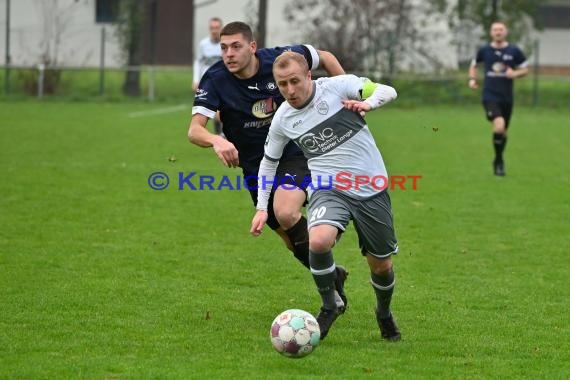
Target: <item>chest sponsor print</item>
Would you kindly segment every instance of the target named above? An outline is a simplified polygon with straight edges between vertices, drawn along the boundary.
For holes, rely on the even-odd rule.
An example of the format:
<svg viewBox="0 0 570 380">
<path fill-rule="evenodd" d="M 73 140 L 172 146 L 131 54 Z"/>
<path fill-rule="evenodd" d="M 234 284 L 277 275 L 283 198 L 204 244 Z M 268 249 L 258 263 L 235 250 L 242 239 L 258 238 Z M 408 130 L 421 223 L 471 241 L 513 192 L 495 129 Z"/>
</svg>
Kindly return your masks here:
<svg viewBox="0 0 570 380">
<path fill-rule="evenodd" d="M 252 107 L 252 114 L 258 118 L 262 119 L 270 116 L 274 113 L 276 109 L 274 100 L 271 97 L 266 99 L 260 100 L 254 103 Z"/>
<path fill-rule="evenodd" d="M 329 126 L 318 131 L 310 132 L 306 133 L 299 138 L 298 141 L 302 148 L 306 150 L 307 152 L 317 154 L 325 154 L 349 139 L 356 132 L 351 129 L 343 129 L 342 131 L 336 131 Z M 341 132 L 341 134 L 337 133 Z"/>
</svg>

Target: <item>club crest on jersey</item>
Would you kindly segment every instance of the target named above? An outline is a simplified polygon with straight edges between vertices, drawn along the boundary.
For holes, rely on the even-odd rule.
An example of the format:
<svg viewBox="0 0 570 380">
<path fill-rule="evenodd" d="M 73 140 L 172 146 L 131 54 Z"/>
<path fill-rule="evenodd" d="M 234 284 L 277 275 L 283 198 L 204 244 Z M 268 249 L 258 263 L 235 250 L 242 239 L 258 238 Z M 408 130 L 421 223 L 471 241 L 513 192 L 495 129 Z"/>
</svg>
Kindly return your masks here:
<svg viewBox="0 0 570 380">
<path fill-rule="evenodd" d="M 260 100 L 254 103 L 252 107 L 252 114 L 258 118 L 266 118 L 272 115 L 275 111 L 275 104 L 272 97 L 266 99 Z"/>
<path fill-rule="evenodd" d="M 326 101 L 322 101 L 315 106 L 315 107 L 318 113 L 322 115 L 326 115 L 328 113 L 329 109 L 329 107 Z"/>
<path fill-rule="evenodd" d="M 266 86 L 268 90 L 272 91 L 276 89 L 277 88 L 275 83 L 273 82 L 268 82 Z"/>
</svg>

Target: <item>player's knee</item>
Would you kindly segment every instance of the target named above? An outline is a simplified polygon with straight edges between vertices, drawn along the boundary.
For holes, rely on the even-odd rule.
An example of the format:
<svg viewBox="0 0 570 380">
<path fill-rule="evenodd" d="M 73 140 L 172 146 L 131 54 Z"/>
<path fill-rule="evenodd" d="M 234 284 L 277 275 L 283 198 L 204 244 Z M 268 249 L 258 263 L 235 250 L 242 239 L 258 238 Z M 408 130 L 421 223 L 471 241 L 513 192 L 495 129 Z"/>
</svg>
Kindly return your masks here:
<svg viewBox="0 0 570 380">
<path fill-rule="evenodd" d="M 282 207 L 274 208 L 275 216 L 281 227 L 286 230 L 291 228 L 300 220 L 301 214 L 298 209 Z"/>
<path fill-rule="evenodd" d="M 392 262 L 391 258 L 386 258 L 388 259 L 379 259 L 371 261 L 369 261 L 370 263 L 370 268 L 373 273 L 379 276 L 388 276 L 392 267 Z"/>
<path fill-rule="evenodd" d="M 331 250 L 334 243 L 334 239 L 330 239 L 330 238 L 324 235 L 316 234 L 309 234 L 309 247 L 310 251 L 318 253 L 327 252 Z"/>
<path fill-rule="evenodd" d="M 497 133 L 505 133 L 505 122 L 504 118 L 500 117 L 498 117 L 493 120 L 494 132 Z"/>
</svg>

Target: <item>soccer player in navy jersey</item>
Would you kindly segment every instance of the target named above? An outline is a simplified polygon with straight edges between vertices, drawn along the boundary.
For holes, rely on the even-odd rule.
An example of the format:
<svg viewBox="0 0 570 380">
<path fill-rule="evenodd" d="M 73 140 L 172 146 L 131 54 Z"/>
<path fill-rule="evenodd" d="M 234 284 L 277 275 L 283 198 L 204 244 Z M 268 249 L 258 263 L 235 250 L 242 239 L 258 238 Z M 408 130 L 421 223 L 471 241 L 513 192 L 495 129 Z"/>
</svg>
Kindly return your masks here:
<svg viewBox="0 0 570 380">
<path fill-rule="evenodd" d="M 501 21 L 494 21 L 490 29 L 491 42 L 480 48 L 469 69 L 469 87 L 474 90 L 478 89 L 477 76 L 477 63 L 484 63 L 485 76 L 482 97 L 487 119 L 493 123 L 493 142 L 495 153 L 493 164 L 494 175 L 505 176 L 505 168 L 503 154 L 507 141 L 507 131 L 513 108 L 513 80 L 528 75 L 528 62 L 522 51 L 515 45 L 508 43 L 506 39 L 508 32 L 505 23 Z"/>
<path fill-rule="evenodd" d="M 298 52 L 304 56 L 312 69 L 323 68 L 330 76 L 344 74 L 344 70 L 334 55 L 325 51 L 319 51 L 309 45 L 296 45 L 284 47 L 258 49 L 250 27 L 242 22 L 232 22 L 223 27 L 220 34 L 221 38 L 222 59 L 207 70 L 201 79 L 195 98 L 188 135 L 190 142 L 202 147 L 211 147 L 224 165 L 233 168 L 241 168 L 255 206 L 257 202 L 257 175 L 264 152 L 264 145 L 274 113 L 284 100 L 278 89 L 272 74 L 272 65 L 277 56 L 287 50 Z M 271 194 L 268 209 L 269 218 L 267 224 L 281 237 L 288 248 L 305 267 L 309 268 L 309 250 L 307 221 L 300 211 L 306 200 L 306 191 L 303 187 L 303 180 L 310 175 L 306 160 L 298 147 L 292 142 L 285 147 L 282 161 L 277 171 L 279 177 L 278 183 L 287 187 L 278 186 Z M 338 267 L 335 286 L 338 306 L 344 311 L 347 302 L 343 287 L 347 274 L 343 267 Z M 219 111 L 226 139 L 211 133 L 206 128 L 207 120 L 212 117 Z"/>
</svg>

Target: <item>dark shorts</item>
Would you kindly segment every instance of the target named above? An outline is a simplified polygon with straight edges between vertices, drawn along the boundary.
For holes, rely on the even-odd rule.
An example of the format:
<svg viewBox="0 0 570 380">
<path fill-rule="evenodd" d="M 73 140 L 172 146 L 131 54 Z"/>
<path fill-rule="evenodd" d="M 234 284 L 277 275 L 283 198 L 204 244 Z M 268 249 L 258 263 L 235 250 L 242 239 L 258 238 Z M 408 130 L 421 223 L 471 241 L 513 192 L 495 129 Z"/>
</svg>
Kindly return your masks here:
<svg viewBox="0 0 570 380">
<path fill-rule="evenodd" d="M 496 117 L 503 117 L 505 120 L 505 127 L 508 128 L 512 112 L 513 105 L 512 103 L 498 102 L 483 101 L 483 105 L 485 110 L 486 116 L 489 121 L 493 121 Z"/>
<path fill-rule="evenodd" d="M 286 185 L 289 190 L 293 184 L 306 192 L 306 188 L 307 183 L 305 179 L 310 177 L 310 171 L 308 167 L 306 158 L 302 155 L 293 155 L 281 160 L 278 166 L 276 174 L 277 176 L 277 183 Z M 273 200 L 276 187 L 274 186 L 271 192 L 268 205 L 268 216 L 267 225 L 274 230 L 280 226 L 275 216 L 273 205 Z M 248 187 L 255 187 L 257 184 L 257 173 L 252 175 L 256 178 L 247 178 L 247 183 Z M 257 204 L 257 190 L 249 190 L 254 206 Z"/>
<path fill-rule="evenodd" d="M 398 246 L 394 228 L 390 197 L 387 191 L 383 191 L 368 199 L 358 200 L 350 197 L 339 191 L 331 190 L 317 190 L 311 195 L 308 216 L 308 228 L 323 224 L 334 226 L 341 232 L 345 230 L 350 220 L 352 220 L 358 235 L 360 248 L 363 255 L 370 254 L 375 257 L 381 259 L 387 258 L 398 252 Z"/>
</svg>

